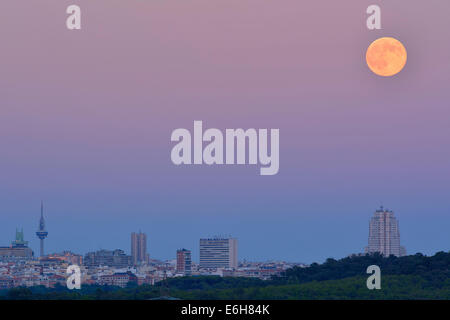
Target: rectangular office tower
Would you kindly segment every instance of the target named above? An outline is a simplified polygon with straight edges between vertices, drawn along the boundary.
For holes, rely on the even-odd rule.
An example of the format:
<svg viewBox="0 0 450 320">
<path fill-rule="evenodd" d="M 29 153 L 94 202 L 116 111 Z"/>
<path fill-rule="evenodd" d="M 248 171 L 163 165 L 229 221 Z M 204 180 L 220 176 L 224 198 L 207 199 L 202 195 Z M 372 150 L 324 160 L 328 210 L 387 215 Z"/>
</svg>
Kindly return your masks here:
<svg viewBox="0 0 450 320">
<path fill-rule="evenodd" d="M 181 250 L 177 250 L 177 262 L 176 269 L 177 273 L 179 273 L 185 275 L 191 275 L 191 251 L 186 249 L 179 249 Z"/>
<path fill-rule="evenodd" d="M 140 233 L 142 232 L 137 233 L 133 232 L 131 235 L 131 253 L 133 264 L 134 265 L 142 264 L 143 263 L 147 263 L 149 259 L 149 257 L 147 253 L 147 237 L 145 233 Z"/>
<path fill-rule="evenodd" d="M 398 257 L 406 255 L 406 249 L 400 245 L 400 235 L 398 222 L 392 211 L 386 210 L 382 207 L 376 211 L 370 221 L 369 228 L 369 234 L 368 245 L 365 249 L 365 253 L 373 253 L 377 252 L 387 257 L 388 256 L 393 255 Z"/>
<path fill-rule="evenodd" d="M 200 268 L 210 269 L 225 268 L 237 268 L 237 239 L 233 238 L 213 238 L 209 239 L 200 239 Z"/>
</svg>

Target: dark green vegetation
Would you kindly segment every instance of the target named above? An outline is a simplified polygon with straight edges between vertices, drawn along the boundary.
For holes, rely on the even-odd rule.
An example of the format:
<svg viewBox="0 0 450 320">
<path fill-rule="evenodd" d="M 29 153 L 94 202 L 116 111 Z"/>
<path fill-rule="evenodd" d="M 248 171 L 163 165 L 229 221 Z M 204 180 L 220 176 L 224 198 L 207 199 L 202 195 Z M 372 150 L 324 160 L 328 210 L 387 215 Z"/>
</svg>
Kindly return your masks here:
<svg viewBox="0 0 450 320">
<path fill-rule="evenodd" d="M 26 288 L 17 288 L 1 292 L 0 299 L 147 299 L 158 298 L 168 293 L 171 297 L 182 299 L 450 299 L 450 253 L 440 252 L 431 257 L 418 254 L 399 258 L 395 257 L 384 258 L 379 255 L 369 255 L 357 257 L 350 257 L 339 260 L 329 259 L 323 264 L 313 264 L 308 268 L 295 268 L 287 270 L 283 276 L 267 281 L 245 278 L 225 278 L 210 276 L 174 278 L 167 280 L 167 288 L 161 288 L 161 283 L 154 286 L 131 286 L 122 289 L 110 287 L 90 286 L 84 286 L 78 291 L 70 291 L 64 287 L 59 287 L 52 289 L 46 289 L 42 287 Z M 369 265 L 378 265 L 381 269 L 381 290 L 368 290 L 366 286 L 367 277 L 366 270 Z"/>
</svg>

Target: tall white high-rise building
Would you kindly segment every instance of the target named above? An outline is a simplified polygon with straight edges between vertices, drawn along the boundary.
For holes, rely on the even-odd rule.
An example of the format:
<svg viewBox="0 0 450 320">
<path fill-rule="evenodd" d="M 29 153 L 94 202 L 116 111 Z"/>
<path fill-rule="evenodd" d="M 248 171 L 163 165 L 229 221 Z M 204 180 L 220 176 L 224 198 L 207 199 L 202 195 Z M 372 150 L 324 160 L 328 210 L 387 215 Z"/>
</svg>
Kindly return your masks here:
<svg viewBox="0 0 450 320">
<path fill-rule="evenodd" d="M 377 252 L 387 257 L 391 255 L 397 256 L 397 257 L 406 255 L 406 249 L 400 245 L 400 235 L 398 222 L 394 215 L 393 211 L 387 210 L 382 207 L 375 211 L 374 215 L 371 219 L 369 225 L 369 232 L 368 245 L 365 249 L 365 253 L 373 253 Z"/>
<path fill-rule="evenodd" d="M 237 238 L 222 238 L 218 237 L 216 238 L 204 239 L 200 239 L 200 267 L 209 269 L 222 268 L 237 268 L 238 263 L 237 258 Z"/>
</svg>

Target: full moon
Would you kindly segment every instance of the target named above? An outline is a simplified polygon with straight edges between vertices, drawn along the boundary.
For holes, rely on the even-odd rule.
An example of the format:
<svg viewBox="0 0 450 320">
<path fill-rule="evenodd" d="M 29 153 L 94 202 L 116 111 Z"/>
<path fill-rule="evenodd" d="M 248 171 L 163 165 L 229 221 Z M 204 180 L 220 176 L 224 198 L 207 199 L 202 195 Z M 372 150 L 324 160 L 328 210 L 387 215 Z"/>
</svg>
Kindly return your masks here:
<svg viewBox="0 0 450 320">
<path fill-rule="evenodd" d="M 401 42 L 395 38 L 387 37 L 376 39 L 368 48 L 366 54 L 366 62 L 371 71 L 380 76 L 388 77 L 399 73 L 405 66 L 407 59 L 407 51 Z"/>
</svg>

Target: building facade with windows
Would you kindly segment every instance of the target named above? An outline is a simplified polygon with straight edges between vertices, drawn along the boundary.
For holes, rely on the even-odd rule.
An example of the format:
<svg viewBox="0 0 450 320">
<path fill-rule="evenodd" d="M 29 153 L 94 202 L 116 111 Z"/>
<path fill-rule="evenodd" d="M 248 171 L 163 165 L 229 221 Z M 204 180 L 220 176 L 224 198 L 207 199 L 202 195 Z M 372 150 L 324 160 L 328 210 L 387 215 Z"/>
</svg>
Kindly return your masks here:
<svg viewBox="0 0 450 320">
<path fill-rule="evenodd" d="M 23 228 L 22 231 L 16 230 L 16 237 L 14 241 L 12 241 L 11 246 L 7 247 L 0 247 L 0 261 L 8 262 L 8 261 L 12 262 L 32 260 L 34 258 L 34 254 L 31 248 L 28 247 L 28 241 L 24 240 Z"/>
<path fill-rule="evenodd" d="M 374 215 L 371 219 L 369 225 L 369 232 L 368 245 L 365 249 L 365 253 L 375 253 L 377 252 L 387 257 L 393 255 L 398 257 L 406 255 L 406 249 L 400 245 L 400 239 L 399 224 L 392 211 L 385 209 L 382 207 L 375 211 Z"/>
<path fill-rule="evenodd" d="M 191 275 L 192 270 L 191 269 L 192 265 L 191 256 L 191 251 L 186 249 L 180 249 L 178 250 L 177 251 L 177 259 L 176 272 L 180 274 L 187 275 Z"/>
<path fill-rule="evenodd" d="M 228 268 L 233 269 L 237 268 L 237 238 L 227 238 L 215 237 L 217 238 L 200 239 L 200 268 L 207 269 Z"/>
<path fill-rule="evenodd" d="M 133 264 L 133 265 L 137 265 L 145 263 L 147 263 L 149 259 L 149 256 L 147 252 L 147 235 L 144 233 L 140 233 L 142 232 L 137 233 L 133 232 L 131 235 L 131 253 Z"/>
<path fill-rule="evenodd" d="M 131 282 L 138 283 L 138 279 L 136 275 L 130 272 L 125 272 L 123 273 L 115 273 L 111 275 L 104 275 L 100 276 L 99 280 L 99 284 L 102 285 L 114 286 L 125 287 Z"/>
</svg>

